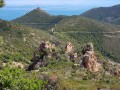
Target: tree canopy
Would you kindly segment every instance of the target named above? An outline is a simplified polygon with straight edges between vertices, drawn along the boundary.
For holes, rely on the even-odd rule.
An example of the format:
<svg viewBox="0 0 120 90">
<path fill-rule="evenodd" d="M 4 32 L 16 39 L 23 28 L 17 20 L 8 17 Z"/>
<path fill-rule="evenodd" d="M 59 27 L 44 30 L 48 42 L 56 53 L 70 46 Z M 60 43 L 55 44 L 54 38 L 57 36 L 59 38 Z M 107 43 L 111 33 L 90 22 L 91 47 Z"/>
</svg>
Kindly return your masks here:
<svg viewBox="0 0 120 90">
<path fill-rule="evenodd" d="M 4 0 L 0 0 L 0 8 L 4 6 L 5 4 L 4 5 Z"/>
</svg>

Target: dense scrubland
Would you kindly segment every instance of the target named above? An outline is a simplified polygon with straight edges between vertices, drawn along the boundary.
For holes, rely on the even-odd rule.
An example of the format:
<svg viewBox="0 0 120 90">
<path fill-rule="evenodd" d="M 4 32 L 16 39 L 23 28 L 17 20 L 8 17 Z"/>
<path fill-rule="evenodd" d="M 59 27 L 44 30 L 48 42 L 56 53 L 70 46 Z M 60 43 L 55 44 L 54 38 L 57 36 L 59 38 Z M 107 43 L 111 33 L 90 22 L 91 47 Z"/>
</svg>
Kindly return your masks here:
<svg viewBox="0 0 120 90">
<path fill-rule="evenodd" d="M 119 90 L 120 88 L 119 83 L 120 85 L 120 79 L 119 81 L 120 75 L 119 65 L 120 59 L 120 45 L 119 47 L 120 39 L 120 26 L 118 26 L 98 21 L 94 20 L 81 16 L 52 16 L 47 13 L 39 8 L 38 8 L 15 20 L 9 21 L 0 20 L 0 89 L 3 90 L 97 90 L 102 89 Z"/>
</svg>

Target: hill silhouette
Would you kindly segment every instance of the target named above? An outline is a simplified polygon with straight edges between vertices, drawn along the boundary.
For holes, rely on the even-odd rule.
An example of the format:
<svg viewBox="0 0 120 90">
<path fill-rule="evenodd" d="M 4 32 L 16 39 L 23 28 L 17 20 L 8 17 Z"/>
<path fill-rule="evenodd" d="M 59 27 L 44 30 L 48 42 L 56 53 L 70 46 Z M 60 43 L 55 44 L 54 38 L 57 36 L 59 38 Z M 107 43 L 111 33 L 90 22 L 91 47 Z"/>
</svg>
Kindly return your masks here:
<svg viewBox="0 0 120 90">
<path fill-rule="evenodd" d="M 104 7 L 96 8 L 89 10 L 81 15 L 87 17 L 93 19 L 94 19 L 105 22 L 110 23 L 117 25 L 120 25 L 120 11 L 119 13 L 120 9 L 120 4 L 110 7 Z"/>
<path fill-rule="evenodd" d="M 44 29 L 45 30 L 51 28 L 61 20 L 65 18 L 67 16 L 58 15 L 60 16 L 52 16 L 47 13 L 43 10 L 38 7 L 38 8 L 35 9 L 31 11 L 25 15 L 21 17 L 14 20 L 13 21 L 21 23 L 25 25 L 30 26 L 34 28 L 40 29 Z"/>
</svg>

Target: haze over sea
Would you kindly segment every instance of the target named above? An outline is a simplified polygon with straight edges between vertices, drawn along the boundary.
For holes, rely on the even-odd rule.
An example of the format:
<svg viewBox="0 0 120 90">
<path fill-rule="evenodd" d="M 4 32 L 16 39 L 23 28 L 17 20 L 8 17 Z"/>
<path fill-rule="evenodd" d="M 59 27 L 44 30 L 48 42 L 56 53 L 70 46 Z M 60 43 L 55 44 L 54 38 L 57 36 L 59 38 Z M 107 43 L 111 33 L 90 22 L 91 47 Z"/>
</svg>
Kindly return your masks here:
<svg viewBox="0 0 120 90">
<path fill-rule="evenodd" d="M 120 0 L 5 0 L 5 4 L 6 3 L 5 7 L 1 8 L 0 11 L 0 19 L 9 20 L 11 20 L 17 18 L 21 16 L 38 7 L 39 7 L 44 10 L 48 13 L 52 15 L 70 15 L 68 16 L 75 15 L 79 15 L 84 12 L 90 9 L 98 7 L 108 7 L 113 5 L 120 4 Z"/>
</svg>

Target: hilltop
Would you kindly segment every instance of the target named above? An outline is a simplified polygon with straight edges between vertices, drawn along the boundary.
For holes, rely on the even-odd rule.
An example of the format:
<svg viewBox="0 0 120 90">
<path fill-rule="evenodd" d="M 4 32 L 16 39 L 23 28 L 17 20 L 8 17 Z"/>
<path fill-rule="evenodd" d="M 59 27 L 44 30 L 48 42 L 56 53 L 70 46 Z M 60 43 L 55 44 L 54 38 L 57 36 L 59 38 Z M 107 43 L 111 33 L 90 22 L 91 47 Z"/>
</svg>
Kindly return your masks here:
<svg viewBox="0 0 120 90">
<path fill-rule="evenodd" d="M 16 22 L 21 23 L 24 25 L 31 26 L 29 27 L 40 29 L 44 29 L 45 30 L 51 28 L 61 20 L 67 17 L 65 16 L 60 15 L 58 16 L 52 16 L 47 13 L 43 10 L 38 7 L 38 8 L 35 9 L 25 14 L 25 15 L 14 20 L 12 21 Z"/>
<path fill-rule="evenodd" d="M 106 7 L 94 8 L 90 10 L 89 10 L 81 15 L 82 16 L 84 16 L 92 19 L 96 19 L 96 20 L 105 22 L 114 24 L 119 25 L 120 25 L 120 11 L 119 13 L 120 9 L 120 5 L 119 4 L 111 7 Z"/>
</svg>

